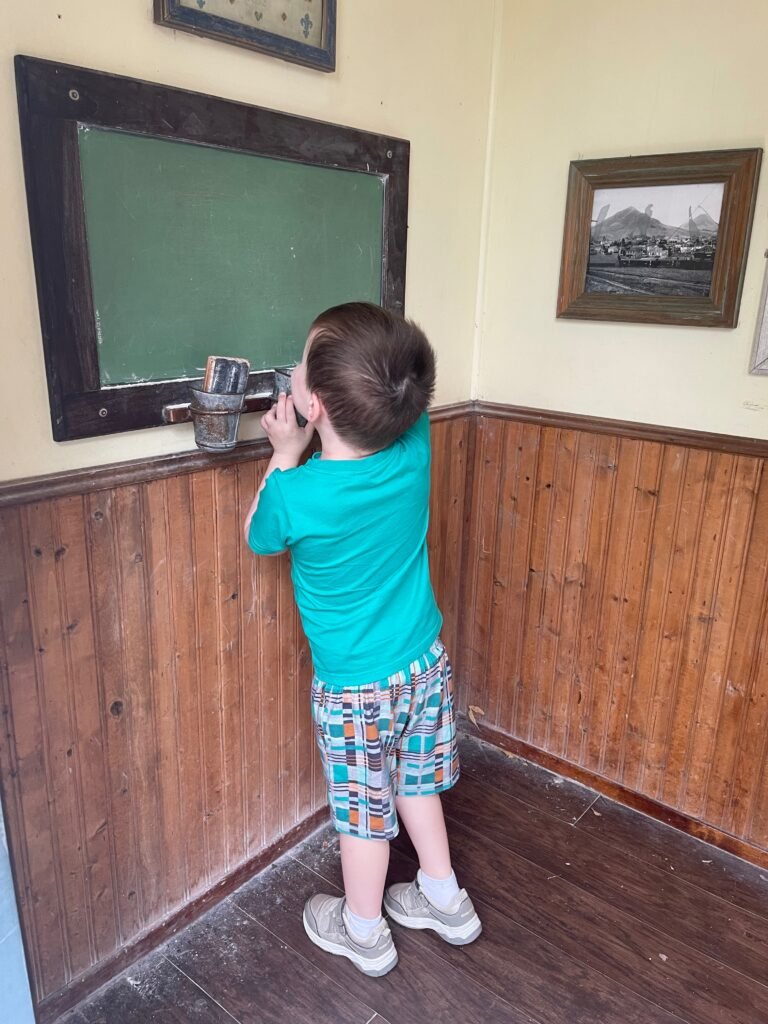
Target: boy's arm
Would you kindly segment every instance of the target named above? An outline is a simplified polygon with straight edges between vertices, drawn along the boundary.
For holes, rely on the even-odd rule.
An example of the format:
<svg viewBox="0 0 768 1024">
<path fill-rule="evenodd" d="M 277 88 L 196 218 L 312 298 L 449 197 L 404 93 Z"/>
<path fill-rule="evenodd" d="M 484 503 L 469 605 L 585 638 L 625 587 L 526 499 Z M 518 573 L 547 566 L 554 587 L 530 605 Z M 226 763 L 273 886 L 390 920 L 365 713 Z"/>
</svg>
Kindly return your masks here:
<svg viewBox="0 0 768 1024">
<path fill-rule="evenodd" d="M 265 474 L 245 518 L 244 525 L 244 535 L 247 542 L 249 539 L 251 521 L 257 509 L 260 496 L 265 487 L 268 478 L 276 469 L 285 470 L 297 467 L 299 460 L 288 457 L 274 452 L 269 463 Z"/>
<path fill-rule="evenodd" d="M 259 499 L 268 478 L 275 470 L 284 470 L 296 468 L 304 451 L 310 442 L 315 428 L 309 423 L 303 428 L 299 426 L 295 415 L 292 397 L 281 393 L 276 404 L 262 417 L 261 424 L 273 447 L 273 452 L 264 477 L 247 513 L 244 523 L 244 535 L 247 542 L 249 541 L 251 522 L 259 503 Z"/>
</svg>

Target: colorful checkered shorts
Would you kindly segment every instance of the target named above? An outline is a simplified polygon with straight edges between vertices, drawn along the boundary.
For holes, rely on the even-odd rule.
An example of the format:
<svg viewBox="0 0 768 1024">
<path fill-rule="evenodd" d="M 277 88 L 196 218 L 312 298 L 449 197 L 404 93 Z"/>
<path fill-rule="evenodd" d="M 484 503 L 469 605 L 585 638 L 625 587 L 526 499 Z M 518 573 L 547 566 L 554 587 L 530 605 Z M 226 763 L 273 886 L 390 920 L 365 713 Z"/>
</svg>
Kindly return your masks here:
<svg viewBox="0 0 768 1024">
<path fill-rule="evenodd" d="M 439 637 L 427 652 L 405 669 L 384 679 L 358 687 L 334 690 L 315 676 L 312 686 L 312 709 L 316 737 L 324 768 L 333 822 L 337 831 L 365 838 L 390 840 L 399 833 L 394 797 L 436 794 L 453 786 L 459 776 L 451 664 Z"/>
</svg>

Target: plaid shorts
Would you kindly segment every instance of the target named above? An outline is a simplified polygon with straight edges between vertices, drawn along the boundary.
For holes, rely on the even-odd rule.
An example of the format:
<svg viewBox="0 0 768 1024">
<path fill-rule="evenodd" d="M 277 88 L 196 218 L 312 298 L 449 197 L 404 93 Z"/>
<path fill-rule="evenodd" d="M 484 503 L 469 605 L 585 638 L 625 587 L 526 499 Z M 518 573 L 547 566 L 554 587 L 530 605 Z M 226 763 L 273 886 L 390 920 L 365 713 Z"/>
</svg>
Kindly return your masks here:
<svg viewBox="0 0 768 1024">
<path fill-rule="evenodd" d="M 333 822 L 337 831 L 364 838 L 390 840 L 399 833 L 394 797 L 436 794 L 455 785 L 459 775 L 451 665 L 440 638 L 406 669 L 381 680 L 358 687 L 333 690 L 315 676 L 312 685 L 312 710 L 316 737 L 325 773 Z"/>
</svg>

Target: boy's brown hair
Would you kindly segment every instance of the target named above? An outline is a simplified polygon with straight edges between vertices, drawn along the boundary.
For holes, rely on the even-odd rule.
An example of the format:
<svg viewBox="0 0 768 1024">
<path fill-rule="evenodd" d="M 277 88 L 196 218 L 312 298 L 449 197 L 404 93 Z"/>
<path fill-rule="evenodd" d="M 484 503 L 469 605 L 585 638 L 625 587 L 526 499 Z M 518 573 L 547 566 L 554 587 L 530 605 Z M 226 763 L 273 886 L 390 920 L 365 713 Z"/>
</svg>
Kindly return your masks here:
<svg viewBox="0 0 768 1024">
<path fill-rule="evenodd" d="M 386 447 L 412 426 L 427 407 L 433 395 L 435 380 L 435 355 L 423 331 L 414 323 L 371 303 L 353 302 L 330 308 L 316 318 L 310 330 L 311 343 L 306 357 L 306 379 L 308 390 L 320 396 L 335 430 L 342 439 L 366 452 L 374 452 Z"/>
</svg>

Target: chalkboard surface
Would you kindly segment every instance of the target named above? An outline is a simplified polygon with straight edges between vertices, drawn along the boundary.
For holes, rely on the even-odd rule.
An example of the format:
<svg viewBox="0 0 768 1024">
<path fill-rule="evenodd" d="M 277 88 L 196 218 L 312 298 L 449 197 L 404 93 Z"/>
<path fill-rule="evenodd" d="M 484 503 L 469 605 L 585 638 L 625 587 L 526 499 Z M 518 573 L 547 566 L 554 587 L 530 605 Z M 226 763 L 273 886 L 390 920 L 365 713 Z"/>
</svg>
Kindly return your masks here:
<svg viewBox="0 0 768 1024">
<path fill-rule="evenodd" d="M 378 175 L 298 163 L 189 143 L 82 126 L 78 134 L 88 248 L 96 323 L 99 371 L 102 386 L 202 376 L 208 354 L 238 355 L 249 359 L 253 370 L 270 368 L 300 359 L 308 325 L 317 313 L 333 304 L 357 299 L 381 302 L 385 179 Z"/>
</svg>

